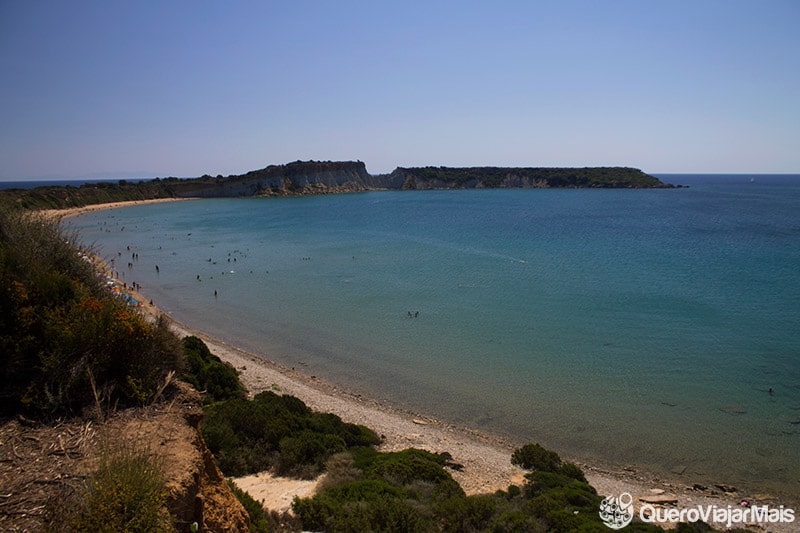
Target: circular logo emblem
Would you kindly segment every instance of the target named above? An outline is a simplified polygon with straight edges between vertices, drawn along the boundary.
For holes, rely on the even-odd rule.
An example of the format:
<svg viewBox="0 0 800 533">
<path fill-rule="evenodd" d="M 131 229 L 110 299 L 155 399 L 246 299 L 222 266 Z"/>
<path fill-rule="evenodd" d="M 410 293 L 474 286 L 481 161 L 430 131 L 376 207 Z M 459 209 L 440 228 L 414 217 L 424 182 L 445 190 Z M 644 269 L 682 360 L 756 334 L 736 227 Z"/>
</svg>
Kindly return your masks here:
<svg viewBox="0 0 800 533">
<path fill-rule="evenodd" d="M 619 497 L 609 496 L 605 498 L 601 501 L 599 515 L 604 524 L 610 528 L 615 530 L 620 529 L 630 524 L 633 518 L 634 511 L 633 506 L 633 497 L 627 492 L 619 495 Z"/>
</svg>

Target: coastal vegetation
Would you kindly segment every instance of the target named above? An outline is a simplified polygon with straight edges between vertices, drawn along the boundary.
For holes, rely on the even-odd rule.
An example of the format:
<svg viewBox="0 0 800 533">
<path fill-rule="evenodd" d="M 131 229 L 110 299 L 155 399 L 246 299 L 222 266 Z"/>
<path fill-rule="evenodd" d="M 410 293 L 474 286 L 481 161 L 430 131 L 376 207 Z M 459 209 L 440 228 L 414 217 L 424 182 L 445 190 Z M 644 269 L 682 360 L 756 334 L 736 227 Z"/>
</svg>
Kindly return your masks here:
<svg viewBox="0 0 800 533">
<path fill-rule="evenodd" d="M 399 168 L 394 172 L 403 175 L 403 189 L 428 188 L 494 188 L 535 187 L 568 188 L 651 188 L 665 186 L 658 179 L 634 168 L 621 167 L 551 168 L 517 167 L 476 167 L 460 168 L 427 166 L 414 168 Z"/>
<path fill-rule="evenodd" d="M 0 206 L 15 207 L 26 209 L 61 209 L 106 203 L 126 201 L 134 201 L 165 198 L 175 198 L 183 180 L 175 178 L 134 181 L 120 180 L 116 182 L 108 182 L 86 183 L 79 186 L 68 186 L 49 185 L 36 187 L 32 189 L 9 189 L 0 191 Z"/>
<path fill-rule="evenodd" d="M 62 532 L 136 532 L 168 533 L 174 531 L 172 518 L 166 507 L 167 497 L 166 482 L 162 466 L 158 457 L 147 450 L 131 446 L 123 446 L 118 448 L 106 450 L 101 454 L 97 470 L 89 476 L 81 491 L 70 498 L 68 503 L 51 501 L 49 507 L 51 530 Z"/>
<path fill-rule="evenodd" d="M 208 404 L 236 399 L 245 399 L 246 392 L 239 379 L 237 371 L 229 365 L 222 362 L 216 355 L 212 354 L 203 341 L 195 336 L 188 336 L 183 339 L 183 349 L 186 360 L 186 371 L 181 375 L 181 379 L 192 385 L 199 391 L 203 391 L 204 404 Z"/>
<path fill-rule="evenodd" d="M 238 476 L 270 470 L 278 474 L 310 479 L 321 473 L 328 458 L 334 454 L 356 446 L 370 446 L 379 443 L 377 435 L 366 427 L 345 423 L 335 414 L 314 412 L 296 397 L 265 391 L 248 400 L 236 398 L 210 405 L 206 411 L 206 419 L 203 425 L 203 436 L 209 448 L 216 456 L 221 470 L 227 475 Z"/>
<path fill-rule="evenodd" d="M 78 413 L 100 400 L 109 405 L 126 406 L 143 405 L 149 402 L 170 373 L 183 369 L 184 357 L 179 342 L 163 320 L 151 323 L 121 299 L 112 297 L 91 263 L 89 256 L 79 250 L 75 236 L 64 234 L 57 225 L 26 213 L 3 211 L 0 215 L 0 354 L 0 405 L 5 414 L 22 412 L 29 416 L 59 416 Z"/>
<path fill-rule="evenodd" d="M 174 375 L 203 391 L 206 404 L 202 435 L 226 476 L 269 470 L 278 474 L 307 478 L 327 473 L 314 496 L 294 499 L 295 520 L 284 520 L 262 509 L 240 490 L 236 492 L 250 514 L 251 531 L 285 530 L 346 531 L 433 531 L 456 532 L 489 531 L 607 531 L 597 514 L 600 498 L 577 466 L 535 443 L 517 449 L 510 460 L 528 471 L 524 483 L 493 494 L 467 496 L 450 473 L 460 467 L 447 452 L 437 453 L 412 448 L 397 452 L 378 452 L 379 436 L 366 427 L 344 422 L 336 415 L 313 411 L 296 397 L 265 391 L 248 400 L 234 369 L 212 354 L 199 338 L 189 337 L 180 342 L 163 320 L 149 321 L 137 310 L 111 294 L 75 235 L 66 235 L 55 222 L 15 210 L 0 210 L 0 404 L 4 415 L 38 423 L 52 423 L 60 416 L 90 416 L 91 409 L 108 411 L 154 403 Z M 96 470 L 86 478 L 85 491 L 68 500 L 68 506 L 50 517 L 50 528 L 59 531 L 172 531 L 176 519 L 166 507 L 166 480 L 156 455 L 146 449 L 122 447 L 103 449 Z M 634 522 L 629 531 L 660 531 L 654 526 Z M 704 524 L 680 526 L 683 531 L 708 531 Z"/>
</svg>

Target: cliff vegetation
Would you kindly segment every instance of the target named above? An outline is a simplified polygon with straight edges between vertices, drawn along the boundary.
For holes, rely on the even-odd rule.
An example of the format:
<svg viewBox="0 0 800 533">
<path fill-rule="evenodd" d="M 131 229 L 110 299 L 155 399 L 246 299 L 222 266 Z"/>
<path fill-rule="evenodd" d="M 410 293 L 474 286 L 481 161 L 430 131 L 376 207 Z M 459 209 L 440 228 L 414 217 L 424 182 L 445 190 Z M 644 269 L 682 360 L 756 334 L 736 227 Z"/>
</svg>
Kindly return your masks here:
<svg viewBox="0 0 800 533">
<path fill-rule="evenodd" d="M 392 173 L 403 177 L 403 189 L 491 188 L 657 188 L 666 187 L 660 180 L 637 169 L 624 167 L 560 168 L 527 168 L 481 167 L 458 168 L 429 166 L 417 168 L 398 168 Z"/>
</svg>

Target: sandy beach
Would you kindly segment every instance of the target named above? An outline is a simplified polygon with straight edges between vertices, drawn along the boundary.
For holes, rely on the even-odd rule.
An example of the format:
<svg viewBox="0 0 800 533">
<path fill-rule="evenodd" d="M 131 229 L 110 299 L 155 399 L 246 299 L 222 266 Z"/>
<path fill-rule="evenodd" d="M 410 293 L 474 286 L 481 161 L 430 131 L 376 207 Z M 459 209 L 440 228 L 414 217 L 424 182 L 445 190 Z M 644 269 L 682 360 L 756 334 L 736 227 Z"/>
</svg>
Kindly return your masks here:
<svg viewBox="0 0 800 533">
<path fill-rule="evenodd" d="M 209 336 L 198 329 L 172 320 L 172 327 L 180 336 L 195 335 L 201 338 L 213 353 L 240 371 L 240 378 L 251 395 L 267 390 L 298 397 L 315 410 L 335 413 L 345 421 L 369 426 L 384 438 L 380 450 L 393 451 L 414 447 L 436 452 L 449 452 L 455 462 L 464 465 L 463 470 L 450 472 L 468 494 L 490 493 L 513 484 L 522 485 L 524 471 L 512 465 L 510 459 L 513 449 L 525 443 L 509 441 L 465 427 L 453 425 L 423 413 L 412 413 L 344 390 L 333 384 L 280 365 Z M 740 491 L 725 493 L 718 487 L 696 488 L 692 480 L 677 475 L 672 479 L 658 478 L 631 465 L 615 472 L 595 465 L 579 463 L 589 481 L 601 495 L 618 495 L 624 492 L 630 493 L 636 502 L 654 498 L 678 509 L 703 505 L 714 505 L 721 508 L 739 507 L 743 499 L 753 504 L 791 507 L 793 503 L 767 494 L 753 494 Z M 255 498 L 274 510 L 287 510 L 294 494 L 307 495 L 313 491 L 313 483 L 281 480 L 262 474 L 237 480 Z M 45 213 L 61 219 L 91 211 L 144 203 L 140 202 L 122 202 Z M 791 531 L 790 524 L 769 524 L 770 531 Z M 143 305 L 144 312 L 155 316 L 162 313 L 156 306 Z M 141 302 L 148 302 L 147 294 L 136 297 Z M 166 199 L 146 202 L 173 201 Z M 750 524 L 756 530 L 762 526 Z"/>
<path fill-rule="evenodd" d="M 157 199 L 141 200 L 108 203 L 83 206 L 64 209 L 55 209 L 39 210 L 38 213 L 49 219 L 62 219 L 87 213 L 92 212 L 128 206 L 141 205 L 190 200 L 189 198 L 161 198 Z"/>
</svg>

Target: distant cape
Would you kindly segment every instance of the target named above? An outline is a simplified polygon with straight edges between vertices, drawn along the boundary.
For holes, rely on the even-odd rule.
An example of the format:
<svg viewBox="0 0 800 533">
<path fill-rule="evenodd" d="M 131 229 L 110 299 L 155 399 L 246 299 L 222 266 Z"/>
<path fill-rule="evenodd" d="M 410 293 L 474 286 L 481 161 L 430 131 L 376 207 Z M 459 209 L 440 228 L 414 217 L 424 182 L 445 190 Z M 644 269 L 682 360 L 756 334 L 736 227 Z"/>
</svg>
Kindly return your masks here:
<svg viewBox="0 0 800 533">
<path fill-rule="evenodd" d="M 177 196 L 194 197 L 221 197 L 318 194 L 375 190 L 412 190 L 490 188 L 662 188 L 670 186 L 638 169 L 625 167 L 556 168 L 538 167 L 399 167 L 389 174 L 370 175 L 362 161 L 331 162 L 297 161 L 283 165 L 273 165 L 244 174 L 225 177 L 205 176 L 175 184 Z"/>
<path fill-rule="evenodd" d="M 270 166 L 238 175 L 216 176 L 205 175 L 198 178 L 156 178 L 152 180 L 86 183 L 80 186 L 44 186 L 29 190 L 15 189 L 0 191 L 0 203 L 31 209 L 57 209 L 112 202 L 161 198 L 289 196 L 382 190 L 483 189 L 490 188 L 664 188 L 673 187 L 638 169 L 625 167 L 552 168 L 544 167 L 399 167 L 388 174 L 371 175 L 362 161 L 297 161 L 287 164 Z"/>
</svg>

